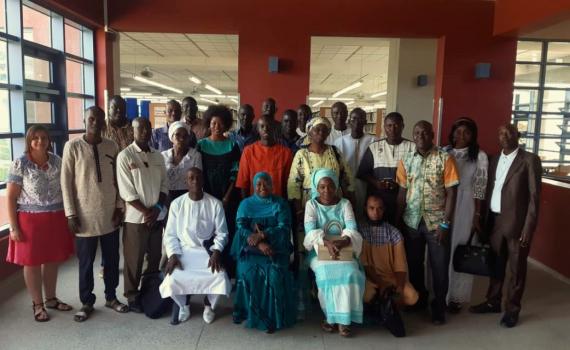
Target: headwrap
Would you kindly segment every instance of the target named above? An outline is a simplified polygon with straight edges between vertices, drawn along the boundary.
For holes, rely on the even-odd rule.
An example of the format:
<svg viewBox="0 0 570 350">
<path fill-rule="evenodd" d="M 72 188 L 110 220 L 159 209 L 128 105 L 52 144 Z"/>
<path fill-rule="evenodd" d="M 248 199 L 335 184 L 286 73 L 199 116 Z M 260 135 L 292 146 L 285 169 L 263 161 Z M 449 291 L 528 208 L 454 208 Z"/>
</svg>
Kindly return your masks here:
<svg viewBox="0 0 570 350">
<path fill-rule="evenodd" d="M 330 130 L 331 129 L 331 125 L 330 121 L 326 118 L 322 117 L 314 117 L 308 122 L 306 127 L 307 133 L 314 127 L 318 125 L 323 124 Z"/>
<path fill-rule="evenodd" d="M 271 176 L 266 172 L 262 172 L 264 171 L 260 172 L 259 172 L 254 176 L 253 181 L 253 188 L 255 189 L 259 180 L 263 179 L 271 186 L 273 185 Z"/>
<path fill-rule="evenodd" d="M 185 128 L 188 131 L 190 131 L 186 123 L 181 121 L 177 121 L 170 124 L 168 131 L 169 140 L 172 142 L 174 142 L 174 140 L 173 139 L 176 131 L 181 128 Z"/>
<path fill-rule="evenodd" d="M 253 195 L 243 200 L 238 209 L 237 218 L 248 217 L 264 217 L 275 216 L 280 209 L 279 205 L 279 201 L 277 201 L 273 194 L 265 197 L 262 197 L 255 193 Z M 272 186 L 272 178 L 267 172 L 258 172 L 253 179 L 254 190 L 259 180 L 264 179 Z"/>
<path fill-rule="evenodd" d="M 317 190 L 318 186 L 320 180 L 326 177 L 330 178 L 338 190 L 339 184 L 338 176 L 335 171 L 331 169 L 327 168 L 320 168 L 315 170 L 312 174 L 311 179 L 311 198 L 316 199 L 319 195 Z"/>
</svg>

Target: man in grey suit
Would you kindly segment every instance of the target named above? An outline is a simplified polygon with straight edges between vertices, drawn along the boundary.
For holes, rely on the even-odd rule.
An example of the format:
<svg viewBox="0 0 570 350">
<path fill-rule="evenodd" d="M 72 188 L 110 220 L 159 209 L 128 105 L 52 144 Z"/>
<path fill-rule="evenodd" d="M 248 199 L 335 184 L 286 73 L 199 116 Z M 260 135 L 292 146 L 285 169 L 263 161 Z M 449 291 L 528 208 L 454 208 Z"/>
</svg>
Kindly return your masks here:
<svg viewBox="0 0 570 350">
<path fill-rule="evenodd" d="M 527 270 L 527 259 L 538 218 L 542 169 L 541 162 L 538 156 L 519 148 L 519 140 L 520 134 L 514 125 L 504 125 L 499 128 L 499 142 L 502 149 L 501 154 L 490 163 L 487 191 L 488 210 L 485 214 L 485 223 L 490 236 L 491 246 L 497 257 L 491 278 L 485 302 L 470 308 L 471 313 L 501 313 L 502 290 L 507 262 L 509 263 L 511 276 L 508 287 L 505 311 L 500 323 L 504 327 L 510 328 L 516 326 L 521 308 L 521 301 L 524 290 Z"/>
</svg>

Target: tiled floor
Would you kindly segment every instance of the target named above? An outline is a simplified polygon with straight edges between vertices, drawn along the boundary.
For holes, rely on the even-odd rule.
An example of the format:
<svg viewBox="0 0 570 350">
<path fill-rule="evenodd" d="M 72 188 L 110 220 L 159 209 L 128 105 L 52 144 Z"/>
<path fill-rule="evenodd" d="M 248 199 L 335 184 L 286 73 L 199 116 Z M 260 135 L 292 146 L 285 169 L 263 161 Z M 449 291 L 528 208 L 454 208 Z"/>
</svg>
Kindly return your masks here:
<svg viewBox="0 0 570 350">
<path fill-rule="evenodd" d="M 355 338 L 343 339 L 337 334 L 322 334 L 319 325 L 321 318 L 320 310 L 315 309 L 307 320 L 290 329 L 270 335 L 232 323 L 229 300 L 219 311 L 215 322 L 207 326 L 201 319 L 202 307 L 197 300 L 192 305 L 192 317 L 188 322 L 170 327 L 167 316 L 156 321 L 139 314 L 119 314 L 103 306 L 102 280 L 96 279 L 98 298 L 96 311 L 87 322 L 80 324 L 73 321 L 73 313 L 51 312 L 52 321 L 41 324 L 33 321 L 31 303 L 19 273 L 0 283 L 0 349 L 162 349 L 285 349 L 290 350 L 315 349 L 438 349 L 545 349 L 549 350 L 570 349 L 570 286 L 535 268 L 530 268 L 527 289 L 519 326 L 512 329 L 504 329 L 498 326 L 500 315 L 472 315 L 466 312 L 449 317 L 446 326 L 432 326 L 427 314 L 404 314 L 408 336 L 397 340 L 384 330 L 376 327 L 354 327 Z M 58 289 L 60 298 L 76 307 L 80 306 L 77 295 L 77 271 L 74 259 L 62 267 Z M 487 283 L 484 279 L 477 279 L 473 299 L 480 301 Z"/>
</svg>

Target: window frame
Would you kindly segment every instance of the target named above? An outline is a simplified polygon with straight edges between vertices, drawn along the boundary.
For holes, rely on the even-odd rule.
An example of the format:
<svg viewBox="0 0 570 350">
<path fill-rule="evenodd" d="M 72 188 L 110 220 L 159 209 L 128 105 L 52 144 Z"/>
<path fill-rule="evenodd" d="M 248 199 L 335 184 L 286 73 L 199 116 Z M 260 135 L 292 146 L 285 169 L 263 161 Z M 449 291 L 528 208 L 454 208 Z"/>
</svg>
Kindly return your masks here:
<svg viewBox="0 0 570 350">
<path fill-rule="evenodd" d="M 1 0 L 5 6 L 5 31 L 0 33 L 0 40 L 5 41 L 7 46 L 6 57 L 6 67 L 8 78 L 6 83 L 0 83 L 0 90 L 8 90 L 9 126 L 9 132 L 0 132 L 0 140 L 10 140 L 11 160 L 23 152 L 25 144 L 25 132 L 30 126 L 39 123 L 32 123 L 27 120 L 26 101 L 30 100 L 47 101 L 52 102 L 52 123 L 43 124 L 49 128 L 55 148 L 54 152 L 61 156 L 64 144 L 68 141 L 70 135 L 84 133 L 84 128 L 70 130 L 68 120 L 68 98 L 74 98 L 81 99 L 83 108 L 91 99 L 94 104 L 97 99 L 95 77 L 95 29 L 88 25 L 80 23 L 42 4 L 41 5 L 29 0 Z M 24 5 L 49 16 L 50 20 L 50 46 L 45 46 L 39 43 L 24 39 L 23 12 Z M 24 55 L 50 61 L 51 65 L 51 82 L 47 82 L 25 79 L 25 72 Z M 67 88 L 66 63 L 68 59 L 82 64 L 81 76 L 82 82 L 82 93 L 68 92 Z M 65 25 L 69 25 L 81 31 L 80 56 L 66 51 Z M 8 234 L 7 223 L 0 222 L 0 238 Z M 0 190 L 5 190 L 7 186 L 5 179 L 0 179 Z"/>
<path fill-rule="evenodd" d="M 562 66 L 570 68 L 570 62 L 564 63 L 548 62 L 548 53 L 549 43 L 570 43 L 568 40 L 535 39 L 531 38 L 521 38 L 517 42 L 535 42 L 541 44 L 540 61 L 533 61 L 515 60 L 516 65 L 524 64 L 535 65 L 539 66 L 539 77 L 538 86 L 526 86 L 516 85 L 516 76 L 513 83 L 513 99 L 511 107 L 511 120 L 517 124 L 521 121 L 534 122 L 534 128 L 521 133 L 523 138 L 528 139 L 532 139 L 532 149 L 528 149 L 539 156 L 541 140 L 555 139 L 570 145 L 570 134 L 566 136 L 565 135 L 541 134 L 543 120 L 548 119 L 548 116 L 561 116 L 560 120 L 564 123 L 566 118 L 570 124 L 570 110 L 567 112 L 559 112 L 543 111 L 545 92 L 550 91 L 563 91 L 570 92 L 570 88 L 545 87 L 547 68 L 551 66 Z M 537 92 L 536 101 L 536 110 L 529 111 L 519 110 L 515 110 L 514 92 L 517 90 L 531 90 Z M 561 155 L 559 160 L 543 160 L 542 164 L 549 164 L 570 165 L 570 160 L 565 160 L 562 148 L 559 153 Z M 569 182 L 570 176 L 560 176 L 544 173 L 544 177 Z M 516 115 L 522 115 L 527 114 L 527 118 L 517 118 Z M 526 150 L 526 145 L 520 144 Z"/>
</svg>

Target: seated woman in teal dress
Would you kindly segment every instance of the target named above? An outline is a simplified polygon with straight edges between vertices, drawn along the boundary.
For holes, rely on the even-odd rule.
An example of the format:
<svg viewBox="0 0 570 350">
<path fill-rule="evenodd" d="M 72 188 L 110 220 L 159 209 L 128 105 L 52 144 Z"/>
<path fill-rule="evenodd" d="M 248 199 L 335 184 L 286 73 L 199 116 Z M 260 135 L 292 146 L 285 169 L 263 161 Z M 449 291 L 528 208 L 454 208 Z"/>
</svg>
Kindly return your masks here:
<svg viewBox="0 0 570 350">
<path fill-rule="evenodd" d="M 304 241 L 304 247 L 309 253 L 307 260 L 315 274 L 319 301 L 326 318 L 322 323 L 322 329 L 327 332 L 333 332 L 338 329 L 340 335 L 346 337 L 351 336 L 350 323 L 362 323 L 363 315 L 363 297 L 365 282 L 365 277 L 358 260 L 362 247 L 362 237 L 357 231 L 357 226 L 353 210 L 349 200 L 337 196 L 338 178 L 333 170 L 320 168 L 314 171 L 311 178 L 312 192 L 312 199 L 306 203 L 304 224 L 306 235 Z M 349 245 L 352 249 L 352 259 L 345 261 L 338 260 L 342 249 L 348 249 Z M 328 257 L 317 256 L 318 246 L 326 247 L 325 253 Z"/>
<path fill-rule="evenodd" d="M 292 326 L 296 320 L 295 293 L 292 274 L 289 270 L 289 258 L 292 251 L 292 245 L 290 240 L 291 222 L 291 216 L 289 206 L 286 200 L 272 194 L 272 180 L 269 174 L 262 172 L 258 172 L 253 179 L 255 194 L 243 200 L 240 205 L 237 214 L 237 229 L 231 250 L 232 257 L 237 261 L 237 278 L 233 317 L 234 323 L 240 323 L 246 320 L 246 326 L 250 328 L 257 328 L 271 333 L 279 329 Z"/>
</svg>

